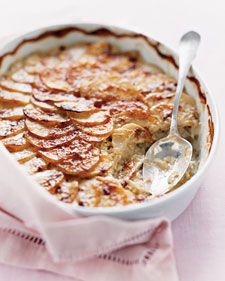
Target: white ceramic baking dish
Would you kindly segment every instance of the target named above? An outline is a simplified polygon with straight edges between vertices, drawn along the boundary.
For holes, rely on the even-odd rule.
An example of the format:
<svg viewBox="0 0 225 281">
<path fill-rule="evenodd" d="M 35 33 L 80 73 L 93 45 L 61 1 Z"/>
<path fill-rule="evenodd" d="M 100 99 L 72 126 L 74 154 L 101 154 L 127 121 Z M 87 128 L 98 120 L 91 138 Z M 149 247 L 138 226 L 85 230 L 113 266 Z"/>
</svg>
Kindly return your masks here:
<svg viewBox="0 0 225 281">
<path fill-rule="evenodd" d="M 200 163 L 198 172 L 187 182 L 176 190 L 150 202 L 118 207 L 99 208 L 83 207 L 65 204 L 60 202 L 35 183 L 30 176 L 26 175 L 15 161 L 11 161 L 12 172 L 20 169 L 20 177 L 30 177 L 25 180 L 29 182 L 30 188 L 34 188 L 52 203 L 68 212 L 73 212 L 85 215 L 108 215 L 131 220 L 163 216 L 172 220 L 182 213 L 189 204 L 198 190 L 210 164 L 214 156 L 218 138 L 218 113 L 213 99 L 199 75 L 192 69 L 185 84 L 187 93 L 195 99 L 200 115 L 201 126 L 199 139 L 200 155 Z M 101 40 L 107 41 L 117 46 L 123 50 L 138 50 L 145 61 L 156 65 L 173 77 L 177 77 L 177 55 L 170 49 L 163 44 L 156 41 L 144 35 L 118 27 L 95 24 L 72 24 L 68 25 L 52 26 L 39 29 L 23 35 L 9 42 L 0 48 L 0 73 L 3 74 L 14 61 L 31 53 L 37 51 L 45 51 L 53 47 L 60 46 L 67 46 L 82 41 L 95 42 Z M 7 161 L 7 158 L 12 158 L 2 145 L 0 147 L 0 162 L 3 166 L 2 160 Z M 6 181 L 11 181 L 10 176 Z"/>
</svg>

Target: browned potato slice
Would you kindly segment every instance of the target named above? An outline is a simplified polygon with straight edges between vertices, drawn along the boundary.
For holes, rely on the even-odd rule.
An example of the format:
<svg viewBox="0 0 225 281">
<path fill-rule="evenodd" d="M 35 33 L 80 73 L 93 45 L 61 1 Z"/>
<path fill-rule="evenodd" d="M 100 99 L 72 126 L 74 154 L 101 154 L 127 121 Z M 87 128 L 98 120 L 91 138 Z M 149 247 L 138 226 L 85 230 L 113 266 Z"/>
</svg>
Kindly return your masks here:
<svg viewBox="0 0 225 281">
<path fill-rule="evenodd" d="M 82 174 L 87 172 L 90 171 L 95 168 L 95 167 L 98 163 L 100 161 L 99 150 L 100 149 L 96 148 L 94 149 L 89 151 L 86 155 L 84 159 L 79 158 L 75 158 L 69 159 L 59 164 L 57 164 L 57 166 L 60 170 L 66 174 L 74 175 L 78 175 L 81 176 Z"/>
<path fill-rule="evenodd" d="M 108 71 L 97 67 L 93 65 L 87 65 L 87 67 L 81 66 L 71 68 L 68 72 L 67 80 L 71 85 L 75 89 L 80 93 L 82 97 L 94 98 L 106 101 L 109 100 L 138 100 L 143 99 L 142 92 L 134 85 L 135 83 L 131 81 L 127 78 L 122 76 L 118 73 L 113 71 Z"/>
<path fill-rule="evenodd" d="M 83 45 L 71 47 L 67 48 L 59 53 L 58 56 L 58 57 L 61 61 L 65 61 L 68 64 L 73 64 L 74 62 L 76 63 L 80 57 L 84 54 L 86 47 L 84 43 Z"/>
<path fill-rule="evenodd" d="M 57 110 L 58 109 L 54 106 L 50 104 L 45 102 L 41 102 L 37 100 L 33 97 L 32 96 L 30 100 L 31 102 L 34 106 L 39 108 L 43 110 L 43 111 L 50 112 L 56 112 Z"/>
<path fill-rule="evenodd" d="M 84 98 L 80 97 L 73 101 L 71 101 L 59 102 L 55 103 L 55 106 L 61 109 L 68 111 L 72 113 L 90 113 L 94 112 L 99 111 L 99 109 L 95 107 L 94 102 L 93 100 L 88 100 Z"/>
<path fill-rule="evenodd" d="M 76 124 L 76 125 L 79 129 L 85 133 L 90 135 L 99 137 L 99 136 L 103 137 L 104 136 L 110 136 L 113 130 L 113 122 L 111 118 L 110 121 L 105 124 L 100 125 L 91 127 L 86 127 L 79 124 Z"/>
<path fill-rule="evenodd" d="M 68 83 L 75 89 L 76 89 L 82 93 L 82 95 L 83 95 L 90 91 L 91 86 L 97 78 L 102 76 L 101 71 L 92 64 L 90 64 L 87 62 L 80 66 L 75 65 L 75 66 L 68 69 L 67 78 Z"/>
<path fill-rule="evenodd" d="M 42 159 L 38 157 L 33 157 L 32 159 L 28 161 L 23 165 L 26 170 L 29 174 L 34 174 L 34 173 L 42 171 L 46 169 L 47 167 L 47 166 L 46 162 Z"/>
<path fill-rule="evenodd" d="M 132 83 L 135 90 L 139 91 L 144 95 L 155 92 L 174 91 L 176 90 L 176 81 L 172 78 L 162 73 L 146 73 L 145 70 L 143 74 L 143 69 L 140 67 L 133 70 L 134 71 L 129 71 L 124 74 L 125 77 Z"/>
<path fill-rule="evenodd" d="M 77 201 L 80 206 L 84 206 L 97 207 L 99 203 L 102 193 L 98 188 L 98 182 L 94 179 L 92 179 L 87 181 L 81 182 L 81 184 L 79 184 L 79 191 L 77 195 Z"/>
<path fill-rule="evenodd" d="M 161 121 L 165 121 L 166 119 L 172 115 L 173 105 L 173 103 L 163 102 L 161 102 L 151 107 L 151 111 L 152 115 L 155 115 L 161 119 Z"/>
<path fill-rule="evenodd" d="M 73 133 L 76 129 L 73 124 L 69 124 L 64 126 L 53 126 L 55 127 L 50 126 L 46 126 L 40 123 L 26 119 L 25 122 L 25 124 L 29 132 L 38 137 L 41 138 L 49 139 L 54 138 L 58 138 L 70 134 L 68 133 Z"/>
<path fill-rule="evenodd" d="M 64 180 L 64 176 L 62 172 L 55 170 L 47 170 L 34 174 L 33 176 L 34 180 L 41 185 L 48 191 L 51 193 L 55 193 L 55 192 L 57 188 Z"/>
<path fill-rule="evenodd" d="M 13 103 L 21 105 L 25 105 L 29 103 L 30 99 L 30 97 L 24 94 L 17 92 L 8 91 L 0 88 L 0 101 Z"/>
<path fill-rule="evenodd" d="M 0 119 L 14 120 L 18 120 L 22 119 L 24 115 L 23 112 L 23 107 L 9 107 L 5 106 L 7 107 L 0 109 Z"/>
<path fill-rule="evenodd" d="M 151 106 L 162 101 L 166 101 L 170 102 L 174 97 L 175 96 L 175 92 L 168 91 L 165 91 L 161 92 L 154 92 L 150 93 L 144 97 L 146 98 L 144 99 L 146 103 L 150 106 Z M 182 95 L 183 96 L 184 92 Z"/>
<path fill-rule="evenodd" d="M 48 69 L 53 69 L 58 66 L 59 66 L 59 65 L 61 62 L 59 58 L 56 55 L 52 54 L 54 55 L 50 55 L 44 56 L 41 60 L 42 64 Z"/>
<path fill-rule="evenodd" d="M 126 205 L 134 202 L 135 199 L 133 194 L 131 191 L 127 190 L 121 186 L 121 185 L 117 180 L 109 178 L 101 177 L 97 177 L 96 179 L 98 180 L 99 184 L 98 188 L 102 191 L 103 195 L 100 199 L 99 202 L 98 206 L 101 207 L 111 206 L 122 205 Z"/>
<path fill-rule="evenodd" d="M 69 119 L 68 118 L 56 113 L 51 113 L 45 112 L 39 108 L 36 108 L 32 105 L 27 105 L 24 109 L 24 115 L 30 119 L 35 121 L 42 122 L 46 122 L 46 124 L 53 125 L 57 125 L 65 123 L 69 121 Z"/>
<path fill-rule="evenodd" d="M 66 80 L 67 72 L 67 68 L 48 68 L 50 69 L 46 69 L 41 73 L 40 77 L 42 81 L 49 89 L 56 90 L 64 91 L 68 92 L 73 90 Z"/>
<path fill-rule="evenodd" d="M 24 69 L 19 69 L 19 70 L 15 72 L 11 75 L 11 79 L 15 82 L 29 84 L 33 83 L 35 79 L 35 76 L 26 72 Z"/>
<path fill-rule="evenodd" d="M 7 137 L 9 137 L 18 134 L 24 130 L 24 121 L 20 120 L 20 121 L 1 120 L 0 121 L 0 139 Z"/>
<path fill-rule="evenodd" d="M 74 140 L 68 145 L 57 147 L 49 151 L 39 151 L 39 153 L 46 161 L 54 163 L 61 162 L 65 159 L 71 158 L 72 157 L 76 157 L 85 158 L 88 152 L 92 147 L 92 145 L 91 144 L 86 142 L 81 139 L 78 138 Z"/>
<path fill-rule="evenodd" d="M 34 81 L 32 82 L 33 92 L 34 93 L 36 91 L 48 92 L 49 90 L 49 89 L 41 80 L 39 76 L 40 75 L 34 75 Z"/>
<path fill-rule="evenodd" d="M 63 145 L 68 144 L 72 141 L 77 137 L 78 133 L 77 131 L 74 132 L 68 135 L 63 136 L 58 138 L 52 139 L 43 139 L 37 138 L 29 134 L 25 134 L 27 135 L 25 136 L 29 143 L 30 143 L 37 148 L 49 150 L 48 149 L 56 148 L 55 147 Z"/>
<path fill-rule="evenodd" d="M 15 62 L 11 65 L 9 71 L 10 69 L 10 73 L 13 73 L 23 68 L 24 64 L 23 65 L 23 60 L 21 59 Z"/>
<path fill-rule="evenodd" d="M 81 178 L 82 177 L 87 178 L 91 178 L 95 176 L 100 176 L 106 174 L 108 170 L 112 167 L 112 161 L 110 161 L 110 158 L 106 155 L 101 155 L 100 158 L 100 160 L 96 167 L 92 170 L 86 173 L 82 174 Z"/>
<path fill-rule="evenodd" d="M 12 153 L 13 157 L 20 163 L 24 163 L 29 160 L 33 158 L 36 154 L 36 152 L 30 149 L 24 149 L 24 150 Z"/>
<path fill-rule="evenodd" d="M 106 109 L 108 109 L 109 110 L 111 115 L 116 116 L 126 115 L 135 117 L 136 118 L 147 118 L 149 115 L 150 114 L 149 107 L 145 104 L 141 102 L 137 101 L 113 101 L 115 102 L 110 102 L 105 105 L 101 108 Z"/>
<path fill-rule="evenodd" d="M 89 135 L 81 131 L 80 130 L 80 134 L 82 138 L 82 139 L 88 142 L 95 143 L 100 143 L 109 136 L 105 135 L 107 136 L 97 136 Z"/>
<path fill-rule="evenodd" d="M 58 199 L 66 203 L 72 203 L 75 199 L 78 192 L 78 182 L 75 180 L 71 181 L 64 181 L 56 190 L 54 194 Z"/>
<path fill-rule="evenodd" d="M 77 196 L 77 200 L 79 205 L 85 206 L 96 207 L 105 207 L 122 205 L 126 205 L 130 203 L 134 202 L 134 195 L 129 191 L 123 188 L 117 180 L 109 178 L 101 177 L 97 177 L 94 179 L 84 181 L 79 184 L 79 192 Z"/>
<path fill-rule="evenodd" d="M 72 101 L 76 100 L 76 98 L 73 94 L 64 92 L 53 93 L 49 92 L 43 92 L 39 90 L 35 89 L 33 94 L 34 98 L 39 101 L 44 102 L 59 102 L 68 101 Z"/>
<path fill-rule="evenodd" d="M 112 137 L 112 143 L 113 145 L 117 150 L 120 155 L 121 150 L 124 149 L 130 149 L 131 145 L 134 145 L 142 143 L 151 143 L 152 141 L 152 136 L 149 131 L 149 130 L 144 127 L 141 126 L 133 123 L 131 123 L 122 126 L 114 131 Z"/>
<path fill-rule="evenodd" d="M 30 84 L 20 83 L 15 82 L 9 79 L 4 79 L 0 80 L 0 86 L 10 91 L 14 92 L 18 92 L 26 94 L 31 94 L 32 92 L 32 86 Z"/>
<path fill-rule="evenodd" d="M 10 137 L 3 139 L 2 142 L 9 151 L 12 152 L 20 151 L 28 147 L 29 146 L 25 138 L 24 137 L 24 133 L 20 133 L 20 134 Z"/>
<path fill-rule="evenodd" d="M 87 127 L 95 126 L 104 124 L 109 123 L 109 122 L 111 118 L 108 111 L 101 111 L 97 112 L 89 114 L 80 114 L 80 117 L 78 113 L 77 117 L 71 117 L 71 118 L 74 122 L 84 126 Z"/>
<path fill-rule="evenodd" d="M 40 54 L 31 54 L 26 58 L 24 63 L 25 67 L 24 66 L 25 71 L 26 71 L 31 74 L 38 74 L 44 69 L 44 65 L 42 64 L 41 59 L 43 56 Z"/>
</svg>

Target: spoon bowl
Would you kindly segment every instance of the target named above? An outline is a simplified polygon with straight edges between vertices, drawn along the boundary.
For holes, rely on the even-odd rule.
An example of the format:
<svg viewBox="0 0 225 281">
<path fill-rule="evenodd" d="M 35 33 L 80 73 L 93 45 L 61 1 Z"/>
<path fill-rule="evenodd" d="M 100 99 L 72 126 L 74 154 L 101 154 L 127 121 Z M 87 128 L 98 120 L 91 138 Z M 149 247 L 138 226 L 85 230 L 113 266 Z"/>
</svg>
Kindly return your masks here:
<svg viewBox="0 0 225 281">
<path fill-rule="evenodd" d="M 151 184 L 151 193 L 155 196 L 163 194 L 167 192 L 173 188 L 181 179 L 186 171 L 190 163 L 192 156 L 192 145 L 186 140 L 182 138 L 178 135 L 174 134 L 161 139 L 152 145 L 150 149 L 147 151 L 145 160 L 144 164 L 143 175 L 145 180 L 145 184 L 144 188 L 148 191 Z"/>
</svg>

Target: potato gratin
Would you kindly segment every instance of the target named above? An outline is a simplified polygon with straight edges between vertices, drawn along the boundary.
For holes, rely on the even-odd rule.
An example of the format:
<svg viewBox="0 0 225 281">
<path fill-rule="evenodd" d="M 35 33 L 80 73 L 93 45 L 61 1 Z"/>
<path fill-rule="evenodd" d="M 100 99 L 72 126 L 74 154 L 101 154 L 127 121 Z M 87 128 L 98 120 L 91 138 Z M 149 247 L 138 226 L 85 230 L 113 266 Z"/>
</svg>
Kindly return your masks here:
<svg viewBox="0 0 225 281">
<path fill-rule="evenodd" d="M 83 206 L 102 207 L 124 205 L 151 200 L 151 194 L 143 190 L 142 168 L 145 152 L 154 141 L 164 136 L 168 133 L 176 85 L 175 80 L 164 74 L 154 66 L 144 63 L 136 52 L 122 52 L 105 42 L 82 44 L 66 48 L 62 46 L 47 53 L 35 53 L 15 63 L 5 75 L 0 78 L 0 140 L 14 157 L 40 185 L 63 202 L 76 204 Z M 179 129 L 182 135 L 195 145 L 197 139 L 199 122 L 197 110 L 193 98 L 183 93 L 180 105 L 179 118 Z M 192 163 L 179 185 L 187 180 L 195 173 L 197 165 L 197 157 L 195 153 Z"/>
</svg>

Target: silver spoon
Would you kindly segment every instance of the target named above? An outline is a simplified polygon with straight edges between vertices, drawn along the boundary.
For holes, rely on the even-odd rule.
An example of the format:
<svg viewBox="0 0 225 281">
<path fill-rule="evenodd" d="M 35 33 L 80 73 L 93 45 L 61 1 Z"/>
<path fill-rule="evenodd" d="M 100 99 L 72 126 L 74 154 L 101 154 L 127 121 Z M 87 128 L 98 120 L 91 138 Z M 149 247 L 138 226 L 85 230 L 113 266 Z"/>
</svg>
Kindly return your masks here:
<svg viewBox="0 0 225 281">
<path fill-rule="evenodd" d="M 169 135 L 155 142 L 148 150 L 145 157 L 143 168 L 144 189 L 148 191 L 155 196 L 164 194 L 173 188 L 181 179 L 189 166 L 192 156 L 192 145 L 186 140 L 179 135 L 177 124 L 178 111 L 180 98 L 182 93 L 186 77 L 192 62 L 195 58 L 200 41 L 200 35 L 194 31 L 190 31 L 181 37 L 179 49 L 179 66 L 178 83 L 175 96 Z"/>
</svg>

